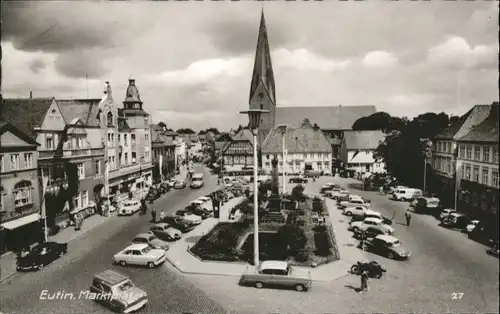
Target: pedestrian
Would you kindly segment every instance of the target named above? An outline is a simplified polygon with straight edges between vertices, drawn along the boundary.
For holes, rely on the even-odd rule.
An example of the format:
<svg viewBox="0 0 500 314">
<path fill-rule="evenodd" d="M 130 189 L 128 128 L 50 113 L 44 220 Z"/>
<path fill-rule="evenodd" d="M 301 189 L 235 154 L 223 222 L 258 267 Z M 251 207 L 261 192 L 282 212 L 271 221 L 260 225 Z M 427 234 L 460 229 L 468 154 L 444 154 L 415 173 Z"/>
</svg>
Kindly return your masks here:
<svg viewBox="0 0 500 314">
<path fill-rule="evenodd" d="M 361 274 L 361 285 L 359 293 L 363 293 L 365 291 L 369 291 L 368 284 L 369 276 L 368 278 L 368 273 L 365 269 Z"/>
<path fill-rule="evenodd" d="M 165 214 L 163 210 L 161 210 L 160 215 L 160 222 L 164 222 L 163 221 L 165 217 Z"/>
<path fill-rule="evenodd" d="M 156 221 L 156 211 L 153 207 L 151 211 L 152 218 L 152 222 L 155 223 Z"/>
<path fill-rule="evenodd" d="M 381 195 L 385 194 L 384 193 L 384 188 L 382 184 L 379 189 Z"/>
<path fill-rule="evenodd" d="M 411 218 L 411 214 L 410 209 L 407 209 L 405 213 L 406 225 L 409 226 L 410 226 Z"/>
</svg>

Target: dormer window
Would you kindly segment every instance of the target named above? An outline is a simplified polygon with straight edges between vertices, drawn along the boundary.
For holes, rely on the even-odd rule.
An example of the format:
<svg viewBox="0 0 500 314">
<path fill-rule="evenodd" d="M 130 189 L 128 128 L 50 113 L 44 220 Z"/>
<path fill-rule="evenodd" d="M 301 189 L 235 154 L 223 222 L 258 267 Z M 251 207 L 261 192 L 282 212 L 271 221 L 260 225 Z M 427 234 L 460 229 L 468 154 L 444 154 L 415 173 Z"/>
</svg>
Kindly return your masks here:
<svg viewBox="0 0 500 314">
<path fill-rule="evenodd" d="M 113 116 L 111 112 L 108 112 L 107 117 L 107 125 L 109 126 L 113 125 Z"/>
</svg>

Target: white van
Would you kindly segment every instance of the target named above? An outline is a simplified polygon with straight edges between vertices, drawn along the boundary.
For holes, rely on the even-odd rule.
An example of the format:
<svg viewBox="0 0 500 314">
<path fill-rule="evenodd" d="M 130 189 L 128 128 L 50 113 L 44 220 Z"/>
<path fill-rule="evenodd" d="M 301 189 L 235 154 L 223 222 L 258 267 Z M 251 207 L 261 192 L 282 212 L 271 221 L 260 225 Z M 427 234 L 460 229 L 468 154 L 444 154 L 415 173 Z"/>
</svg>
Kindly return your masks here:
<svg viewBox="0 0 500 314">
<path fill-rule="evenodd" d="M 202 187 L 203 187 L 204 183 L 203 177 L 204 179 L 204 177 L 202 173 L 195 173 L 197 174 L 193 174 L 191 180 L 192 182 L 190 186 L 193 189 L 198 189 Z"/>
<path fill-rule="evenodd" d="M 393 199 L 399 201 L 410 201 L 423 196 L 421 189 L 405 188 L 399 188 L 401 189 L 396 189 L 393 193 Z"/>
</svg>

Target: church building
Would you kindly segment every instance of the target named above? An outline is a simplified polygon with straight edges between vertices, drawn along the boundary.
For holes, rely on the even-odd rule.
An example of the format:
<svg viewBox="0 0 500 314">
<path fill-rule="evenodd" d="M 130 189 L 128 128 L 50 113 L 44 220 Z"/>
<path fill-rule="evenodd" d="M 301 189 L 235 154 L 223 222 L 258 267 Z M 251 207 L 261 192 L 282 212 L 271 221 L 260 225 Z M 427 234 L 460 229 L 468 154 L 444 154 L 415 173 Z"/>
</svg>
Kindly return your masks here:
<svg viewBox="0 0 500 314">
<path fill-rule="evenodd" d="M 330 142 L 332 150 L 332 165 L 336 163 L 340 156 L 340 148 L 345 131 L 352 130 L 352 126 L 356 120 L 362 117 L 368 116 L 376 112 L 375 106 L 366 105 L 362 106 L 347 106 L 343 105 L 331 106 L 301 106 L 295 107 L 277 106 L 276 90 L 273 70 L 271 58 L 271 51 L 268 39 L 266 23 L 263 10 L 262 12 L 256 50 L 253 72 L 250 89 L 249 102 L 251 109 L 256 109 L 267 110 L 270 112 L 262 114 L 259 129 L 259 144 L 262 145 L 269 132 L 279 125 L 285 124 L 293 128 L 301 127 L 304 119 L 308 119 L 312 125 L 316 125 L 322 130 Z"/>
</svg>

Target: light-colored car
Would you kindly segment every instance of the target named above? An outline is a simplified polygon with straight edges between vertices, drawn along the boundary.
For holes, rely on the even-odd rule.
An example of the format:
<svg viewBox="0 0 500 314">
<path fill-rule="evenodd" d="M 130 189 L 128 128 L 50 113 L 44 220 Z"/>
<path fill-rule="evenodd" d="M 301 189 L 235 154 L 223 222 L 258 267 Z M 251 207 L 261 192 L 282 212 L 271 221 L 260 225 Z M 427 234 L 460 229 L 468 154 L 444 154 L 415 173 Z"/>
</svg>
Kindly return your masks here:
<svg viewBox="0 0 500 314">
<path fill-rule="evenodd" d="M 135 200 L 128 200 L 124 202 L 123 202 L 120 207 L 118 213 L 118 215 L 123 216 L 128 215 L 132 215 L 140 210 L 141 205 L 139 201 Z"/>
<path fill-rule="evenodd" d="M 342 208 L 346 208 L 350 206 L 363 206 L 367 208 L 371 207 L 371 203 L 364 199 L 360 197 L 349 197 L 351 198 L 347 201 L 343 201 L 340 203 L 340 207 Z"/>
<path fill-rule="evenodd" d="M 354 231 L 365 228 L 369 226 L 378 226 L 383 228 L 387 230 L 388 234 L 392 234 L 394 232 L 394 228 L 386 224 L 384 224 L 382 219 L 378 218 L 366 218 L 362 221 L 360 221 L 350 222 L 348 230 Z"/>
<path fill-rule="evenodd" d="M 346 196 L 350 193 L 348 191 L 342 188 L 334 188 L 330 191 L 326 191 L 325 195 L 330 198 L 335 199 L 335 200 L 342 196 Z"/>
<path fill-rule="evenodd" d="M 166 241 L 161 240 L 155 235 L 151 232 L 147 232 L 149 233 L 142 233 L 137 235 L 132 241 L 132 243 L 137 244 L 147 244 L 153 248 L 156 249 L 168 250 L 169 249 L 169 245 Z"/>
<path fill-rule="evenodd" d="M 202 217 L 197 215 L 192 214 L 185 210 L 178 210 L 175 214 L 176 217 L 178 217 L 187 222 L 194 225 L 198 225 L 201 224 L 202 220 Z"/>
<path fill-rule="evenodd" d="M 177 189 L 184 189 L 187 185 L 186 181 L 184 180 L 179 180 L 174 183 L 174 187 L 172 188 Z"/>
<path fill-rule="evenodd" d="M 128 277 L 112 270 L 105 270 L 105 271 L 95 274 L 89 291 L 89 299 L 92 299 L 108 308 L 121 313 L 129 313 L 137 311 L 146 305 L 148 301 L 146 292 L 134 285 Z M 91 298 L 90 293 L 97 295 L 99 298 Z"/>
<path fill-rule="evenodd" d="M 469 224 L 467 225 L 465 229 L 466 233 L 471 233 L 479 223 L 479 220 L 471 220 Z"/>
<path fill-rule="evenodd" d="M 172 188 L 173 188 L 176 182 L 176 180 L 172 179 L 168 181 L 167 183 L 171 189 Z"/>
<path fill-rule="evenodd" d="M 130 265 L 143 265 L 149 268 L 153 268 L 163 263 L 166 259 L 166 254 L 165 250 L 159 249 L 155 249 L 151 248 L 148 244 L 133 244 L 122 250 L 113 256 L 114 262 L 123 266 Z"/>
<path fill-rule="evenodd" d="M 203 203 L 201 204 L 208 202 L 212 200 L 208 197 L 204 196 L 201 197 L 200 197 L 195 201 L 200 201 Z"/>
<path fill-rule="evenodd" d="M 180 239 L 182 235 L 182 232 L 170 226 L 169 224 L 165 223 L 158 223 L 150 227 L 150 232 L 160 239 L 164 239 L 171 240 L 175 241 Z"/>
<path fill-rule="evenodd" d="M 311 287 L 312 281 L 310 272 L 306 270 L 290 266 L 286 261 L 264 261 L 259 264 L 261 265 L 248 267 L 240 279 L 240 283 L 246 285 L 253 285 L 258 288 L 262 288 L 265 286 L 273 287 L 271 286 L 293 287 L 298 291 L 306 291 Z"/>
<path fill-rule="evenodd" d="M 441 220 L 446 217 L 452 213 L 454 213 L 457 211 L 454 209 L 443 209 L 439 217 L 440 219 Z"/>
</svg>

